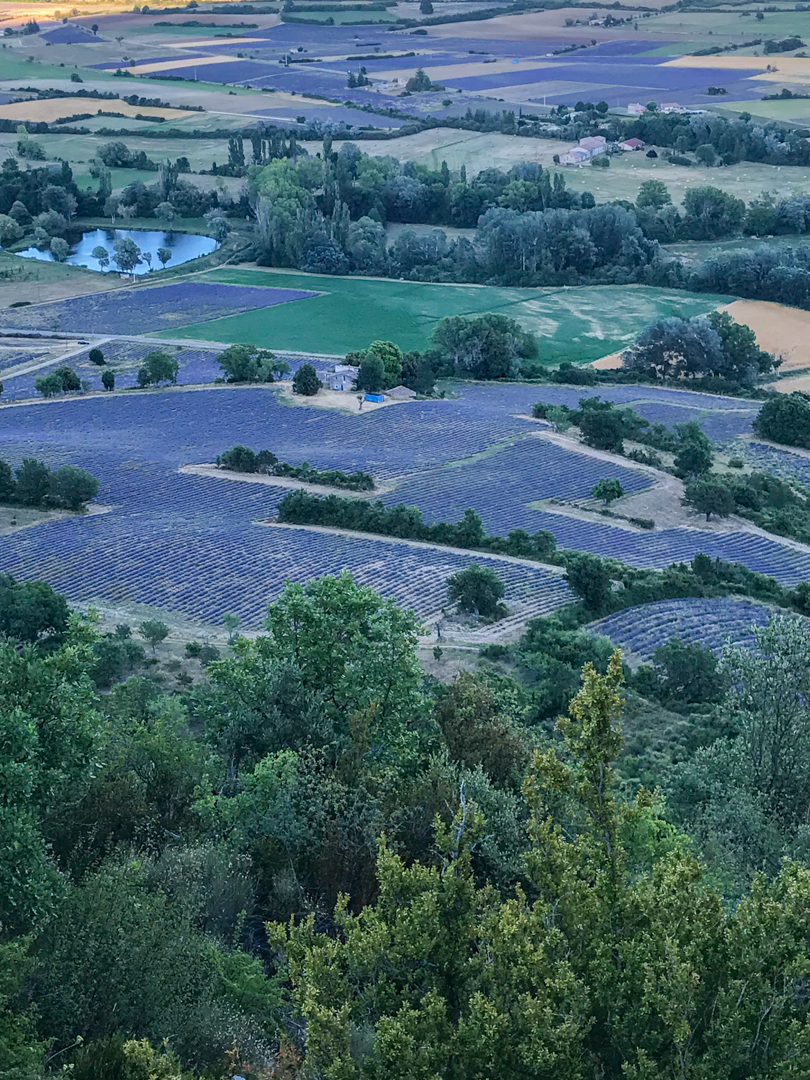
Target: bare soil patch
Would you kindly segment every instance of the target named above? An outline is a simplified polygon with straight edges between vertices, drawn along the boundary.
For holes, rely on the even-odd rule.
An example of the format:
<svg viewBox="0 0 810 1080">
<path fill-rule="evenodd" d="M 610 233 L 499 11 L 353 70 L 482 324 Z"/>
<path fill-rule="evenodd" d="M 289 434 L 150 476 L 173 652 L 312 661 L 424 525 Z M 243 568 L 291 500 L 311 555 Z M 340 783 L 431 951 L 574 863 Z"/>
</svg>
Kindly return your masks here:
<svg viewBox="0 0 810 1080">
<path fill-rule="evenodd" d="M 52 122 L 60 118 L 82 113 L 95 113 L 100 110 L 119 113 L 133 118 L 137 115 L 143 115 L 155 118 L 186 119 L 190 115 L 187 111 L 169 108 L 134 106 L 122 100 L 105 100 L 86 98 L 60 98 L 56 99 L 33 100 L 0 105 L 0 119 L 27 121 Z"/>
<path fill-rule="evenodd" d="M 95 516 L 109 512 L 111 507 L 99 504 L 90 506 L 85 514 L 77 514 L 71 511 L 58 509 L 44 510 L 29 507 L 0 505 L 0 535 L 8 535 L 24 529 L 76 516 Z"/>
<path fill-rule="evenodd" d="M 622 351 L 618 351 L 610 354 L 597 360 L 592 362 L 590 366 L 596 369 L 603 370 L 610 370 L 622 368 Z"/>
<path fill-rule="evenodd" d="M 371 491 L 363 492 L 326 485 L 308 483 L 295 479 L 255 473 L 246 473 L 223 469 L 214 464 L 195 464 L 180 466 L 179 473 L 209 477 L 235 482 L 251 483 L 280 488 L 305 490 L 313 494 L 324 495 L 338 494 L 342 497 L 364 499 L 375 498 L 395 488 L 395 482 L 375 483 L 375 488 Z"/>
</svg>

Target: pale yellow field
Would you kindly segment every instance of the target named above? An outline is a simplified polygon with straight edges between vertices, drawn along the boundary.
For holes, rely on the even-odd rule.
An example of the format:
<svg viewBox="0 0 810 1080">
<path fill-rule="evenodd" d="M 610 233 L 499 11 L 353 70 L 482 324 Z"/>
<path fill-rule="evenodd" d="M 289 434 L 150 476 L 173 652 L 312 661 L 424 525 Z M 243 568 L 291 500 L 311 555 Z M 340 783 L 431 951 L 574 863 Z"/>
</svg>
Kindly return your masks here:
<svg viewBox="0 0 810 1080">
<path fill-rule="evenodd" d="M 484 63 L 480 61 L 456 65 L 422 66 L 432 80 L 437 81 L 443 79 L 479 76 L 504 73 L 512 71 L 533 70 L 551 65 L 536 61 L 527 60 L 514 63 L 508 60 L 500 60 L 493 63 Z M 374 76 L 385 79 L 407 78 L 420 64 L 421 57 L 406 58 L 407 67 L 376 72 Z"/>
<path fill-rule="evenodd" d="M 706 68 L 736 70 L 760 70 L 769 65 L 783 75 L 803 75 L 810 76 L 810 58 L 790 57 L 785 58 L 745 56 L 736 55 L 730 56 L 708 56 L 700 57 L 692 55 L 685 55 L 666 62 L 660 66 L 671 67 Z M 770 73 L 764 73 L 761 78 L 769 77 Z"/>
<path fill-rule="evenodd" d="M 202 58 L 191 58 L 172 60 L 166 60 L 150 64 L 140 65 L 125 69 L 127 73 L 141 75 L 166 70 L 176 71 L 175 70 L 197 66 L 237 62 L 237 58 L 230 55 L 213 55 Z"/>
<path fill-rule="evenodd" d="M 59 118 L 82 113 L 95 113 L 99 110 L 121 113 L 129 117 L 134 117 L 138 114 L 153 117 L 163 117 L 171 119 L 184 119 L 191 115 L 187 111 L 169 108 L 134 106 L 120 99 L 66 98 L 37 100 L 0 105 L 0 119 L 27 121 L 52 122 Z"/>
<path fill-rule="evenodd" d="M 760 301 L 738 300 L 720 309 L 727 311 L 738 322 L 749 326 L 755 333 L 760 347 L 783 360 L 780 370 L 785 371 L 810 368 L 810 312 L 769 302 Z"/>
<path fill-rule="evenodd" d="M 564 23 L 567 18 L 583 20 L 586 24 L 592 9 L 581 8 L 561 8 L 552 11 L 500 16 L 487 20 L 453 23 L 426 27 L 429 35 L 439 37 L 453 37 L 475 39 L 527 40 L 548 40 L 550 32 L 565 29 L 566 39 L 595 38 L 600 41 L 628 37 L 638 37 L 631 24 L 627 27 L 590 27 L 586 25 L 566 28 Z M 648 8 L 666 7 L 672 0 L 645 0 L 644 6 Z"/>
<path fill-rule="evenodd" d="M 186 48 L 217 47 L 222 44 L 222 38 L 203 39 L 203 40 L 191 38 L 187 35 L 180 40 L 168 42 L 162 42 L 166 47 L 175 49 Z M 243 37 L 239 38 L 228 38 L 228 44 L 247 44 L 256 45 L 256 39 Z"/>
</svg>

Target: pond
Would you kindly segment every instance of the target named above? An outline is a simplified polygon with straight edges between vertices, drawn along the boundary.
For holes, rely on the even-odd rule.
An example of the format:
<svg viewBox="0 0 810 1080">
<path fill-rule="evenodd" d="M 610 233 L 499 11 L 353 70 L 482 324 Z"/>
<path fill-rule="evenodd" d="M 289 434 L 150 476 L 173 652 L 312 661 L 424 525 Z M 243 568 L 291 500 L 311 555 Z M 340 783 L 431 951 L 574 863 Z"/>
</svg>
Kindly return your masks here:
<svg viewBox="0 0 810 1080">
<path fill-rule="evenodd" d="M 84 233 L 70 245 L 70 253 L 65 261 L 69 265 L 80 265 L 96 271 L 104 269 L 98 259 L 92 254 L 95 248 L 103 246 L 109 255 L 108 272 L 118 272 L 118 268 L 113 261 L 114 245 L 117 240 L 132 239 L 142 253 L 150 253 L 152 257 L 151 265 L 154 270 L 162 269 L 157 253 L 159 248 L 169 248 L 172 257 L 166 262 L 165 266 L 176 266 L 210 253 L 219 246 L 217 241 L 208 236 L 176 232 L 171 235 L 161 231 L 114 229 L 96 229 Z M 22 257 L 46 261 L 56 261 L 51 251 L 33 246 L 17 253 Z M 150 269 L 148 261 L 142 261 L 132 272 L 137 275 L 149 273 Z"/>
</svg>

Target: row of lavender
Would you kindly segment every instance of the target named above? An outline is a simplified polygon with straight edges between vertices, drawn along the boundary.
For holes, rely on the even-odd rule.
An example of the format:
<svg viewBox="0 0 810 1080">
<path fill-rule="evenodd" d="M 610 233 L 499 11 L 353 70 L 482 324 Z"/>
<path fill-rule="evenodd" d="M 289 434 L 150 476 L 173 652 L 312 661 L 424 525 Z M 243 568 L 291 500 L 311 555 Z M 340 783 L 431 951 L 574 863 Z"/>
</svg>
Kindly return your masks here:
<svg viewBox="0 0 810 1080">
<path fill-rule="evenodd" d="M 664 601 L 625 609 L 591 624 L 589 628 L 593 633 L 607 636 L 615 645 L 645 661 L 650 661 L 655 650 L 673 637 L 691 643 L 699 643 L 719 653 L 726 643 L 750 647 L 754 644 L 754 626 L 764 626 L 772 613 L 766 606 L 747 601 L 729 598 L 689 599 Z"/>
</svg>

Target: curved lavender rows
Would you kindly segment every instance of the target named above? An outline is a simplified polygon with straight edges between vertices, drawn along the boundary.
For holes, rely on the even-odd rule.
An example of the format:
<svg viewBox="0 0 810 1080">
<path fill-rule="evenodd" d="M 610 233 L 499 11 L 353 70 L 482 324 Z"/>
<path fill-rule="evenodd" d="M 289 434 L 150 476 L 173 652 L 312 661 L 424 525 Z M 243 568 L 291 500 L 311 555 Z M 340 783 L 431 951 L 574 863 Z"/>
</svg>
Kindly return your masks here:
<svg viewBox="0 0 810 1080">
<path fill-rule="evenodd" d="M 712 648 L 718 654 L 726 642 L 751 648 L 754 644 L 753 625 L 764 626 L 772 613 L 766 606 L 748 601 L 724 598 L 663 601 L 629 608 L 592 623 L 587 628 L 594 633 L 606 636 L 616 645 L 635 654 L 645 661 L 651 660 L 654 650 L 673 637 Z"/>
</svg>

